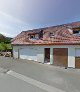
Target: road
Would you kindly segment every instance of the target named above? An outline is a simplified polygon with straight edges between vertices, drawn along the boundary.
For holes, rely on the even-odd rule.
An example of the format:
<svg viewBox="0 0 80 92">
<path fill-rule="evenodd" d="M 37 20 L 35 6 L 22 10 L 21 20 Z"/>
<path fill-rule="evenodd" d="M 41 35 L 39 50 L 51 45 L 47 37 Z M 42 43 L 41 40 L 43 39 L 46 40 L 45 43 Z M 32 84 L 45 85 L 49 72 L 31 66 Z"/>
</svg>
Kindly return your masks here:
<svg viewBox="0 0 80 92">
<path fill-rule="evenodd" d="M 8 74 L 5 74 L 0 72 L 0 92 L 46 92 L 46 91 L 39 88 L 24 81 L 12 76 Z"/>
<path fill-rule="evenodd" d="M 8 58 L 0 57 L 0 67 L 4 68 L 6 70 L 4 71 L 8 70 L 8 72 L 2 72 L 0 75 L 0 86 L 1 84 L 0 88 L 2 91 L 3 92 L 12 92 L 11 90 L 15 91 L 16 92 L 26 92 L 24 91 L 33 92 L 80 92 L 80 70 L 74 69 L 66 69 L 59 67 L 52 66 L 38 63 L 36 62 L 25 60 L 16 60 Z M 7 90 L 9 91 L 6 91 Z"/>
</svg>

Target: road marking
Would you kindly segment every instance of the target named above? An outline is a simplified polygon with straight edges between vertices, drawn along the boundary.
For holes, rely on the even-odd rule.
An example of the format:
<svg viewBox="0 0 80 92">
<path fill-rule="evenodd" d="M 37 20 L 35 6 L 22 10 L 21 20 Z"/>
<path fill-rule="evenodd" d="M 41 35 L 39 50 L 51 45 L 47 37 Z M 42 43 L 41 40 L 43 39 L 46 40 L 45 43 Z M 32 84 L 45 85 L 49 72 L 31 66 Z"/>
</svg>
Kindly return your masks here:
<svg viewBox="0 0 80 92">
<path fill-rule="evenodd" d="M 26 82 L 39 88 L 49 92 L 66 92 L 55 87 L 50 86 L 46 84 L 33 79 L 23 75 L 15 72 L 11 70 L 6 73 L 12 76 L 17 78 Z"/>
</svg>

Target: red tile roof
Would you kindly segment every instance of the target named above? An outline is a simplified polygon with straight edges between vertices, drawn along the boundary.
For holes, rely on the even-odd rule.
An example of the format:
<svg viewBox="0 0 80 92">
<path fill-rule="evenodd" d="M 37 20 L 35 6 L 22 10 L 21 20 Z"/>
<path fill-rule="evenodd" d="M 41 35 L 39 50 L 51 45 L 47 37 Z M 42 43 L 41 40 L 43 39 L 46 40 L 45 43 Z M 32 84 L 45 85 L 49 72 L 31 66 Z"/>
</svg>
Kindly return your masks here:
<svg viewBox="0 0 80 92">
<path fill-rule="evenodd" d="M 67 24 L 66 24 L 55 26 L 38 29 L 35 29 L 21 32 L 18 36 L 17 34 L 17 38 L 16 36 L 12 41 L 12 45 L 80 45 L 80 36 L 77 35 L 77 36 L 73 34 L 73 28 L 75 28 L 80 27 L 80 22 L 75 22 Z M 43 38 L 39 39 L 29 39 L 29 35 L 34 34 L 38 34 L 42 31 L 40 30 L 43 30 Z M 50 36 L 50 33 L 54 34 L 52 35 L 54 36 Z"/>
</svg>

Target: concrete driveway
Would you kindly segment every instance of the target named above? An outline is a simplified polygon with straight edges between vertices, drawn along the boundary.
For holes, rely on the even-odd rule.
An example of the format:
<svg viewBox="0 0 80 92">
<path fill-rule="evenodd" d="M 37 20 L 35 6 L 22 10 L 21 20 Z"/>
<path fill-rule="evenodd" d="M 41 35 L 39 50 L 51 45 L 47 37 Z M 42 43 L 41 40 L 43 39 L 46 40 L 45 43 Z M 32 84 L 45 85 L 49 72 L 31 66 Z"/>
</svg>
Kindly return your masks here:
<svg viewBox="0 0 80 92">
<path fill-rule="evenodd" d="M 6 78 L 11 78 L 11 82 L 13 80 L 15 80 L 15 83 L 17 82 L 18 84 L 16 85 L 18 85 L 17 89 L 19 87 L 26 90 L 27 89 L 22 86 L 25 85 L 25 87 L 28 87 L 28 89 L 31 88 L 30 91 L 27 92 L 79 92 L 80 92 L 80 70 L 74 69 L 66 69 L 58 67 L 42 64 L 36 62 L 25 60 L 15 60 L 11 58 L 8 58 L 0 57 L 0 67 L 4 68 L 5 69 L 10 70 L 9 72 L 2 76 L 5 76 L 5 80 L 6 80 L 5 82 L 3 79 L 3 83 L 10 83 L 8 82 L 7 81 L 8 79 Z M 38 88 L 41 91 L 37 91 Z M 16 86 L 14 85 L 13 85 L 14 83 L 12 84 L 13 86 L 14 87 Z M 18 82 L 22 81 L 22 83 L 20 83 Z M 19 91 L 14 91 L 16 92 L 20 91 L 18 90 Z M 24 92 L 26 91 L 21 91 L 23 92 Z M 4 92 L 6 91 L 1 91 Z M 1 81 L 0 83 L 2 83 Z M 26 86 L 25 84 L 26 82 Z M 6 87 L 6 84 L 5 85 Z M 33 90 L 34 88 L 34 91 Z"/>
</svg>

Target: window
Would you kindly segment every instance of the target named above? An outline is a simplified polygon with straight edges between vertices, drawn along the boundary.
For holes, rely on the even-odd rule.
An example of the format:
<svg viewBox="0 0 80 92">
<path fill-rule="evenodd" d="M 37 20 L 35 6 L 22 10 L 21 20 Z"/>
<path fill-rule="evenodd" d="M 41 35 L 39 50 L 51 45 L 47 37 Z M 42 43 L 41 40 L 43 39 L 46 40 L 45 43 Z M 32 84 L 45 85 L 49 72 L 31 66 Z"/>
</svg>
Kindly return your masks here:
<svg viewBox="0 0 80 92">
<path fill-rule="evenodd" d="M 80 36 L 80 30 L 73 30 L 73 34 L 76 36 Z"/>
<path fill-rule="evenodd" d="M 80 32 L 79 30 L 75 30 L 77 31 L 73 31 L 73 34 L 79 34 Z"/>
<path fill-rule="evenodd" d="M 34 35 L 30 35 L 30 39 L 32 39 L 36 37 Z"/>
<path fill-rule="evenodd" d="M 54 35 L 54 33 L 50 33 L 50 37 L 53 37 Z"/>
<path fill-rule="evenodd" d="M 38 40 L 39 39 L 39 35 L 37 34 L 33 35 L 32 33 L 30 36 L 29 34 L 29 39 Z"/>
<path fill-rule="evenodd" d="M 32 34 L 27 36 L 29 36 L 29 39 L 34 39 L 35 37 L 36 36 Z"/>
</svg>

